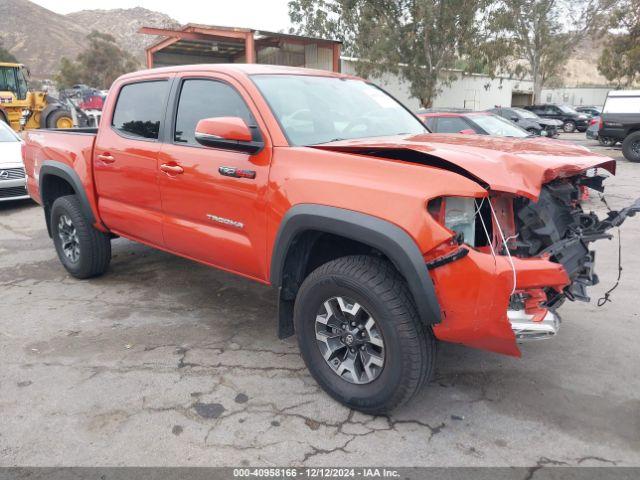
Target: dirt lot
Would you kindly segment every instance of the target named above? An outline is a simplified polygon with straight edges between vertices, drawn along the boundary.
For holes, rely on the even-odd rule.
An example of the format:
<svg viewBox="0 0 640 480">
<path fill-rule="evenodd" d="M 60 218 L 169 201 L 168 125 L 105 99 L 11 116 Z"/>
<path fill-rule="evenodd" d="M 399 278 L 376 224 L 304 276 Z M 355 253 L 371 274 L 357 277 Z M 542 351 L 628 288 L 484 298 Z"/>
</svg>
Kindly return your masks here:
<svg viewBox="0 0 640 480">
<path fill-rule="evenodd" d="M 0 351 L 3 364 L 0 373 L 0 465 L 386 465 L 399 466 L 444 465 L 640 465 L 640 275 L 640 218 L 630 219 L 622 231 L 624 276 L 610 303 L 599 309 L 594 301 L 616 281 L 617 242 L 601 240 L 596 251 L 601 284 L 591 290 L 593 303 L 569 303 L 562 309 L 563 327 L 556 339 L 524 345 L 522 359 L 509 358 L 442 343 L 435 378 L 411 404 L 385 419 L 356 414 L 330 400 L 307 374 L 293 339 L 281 341 L 276 338 L 275 297 L 270 289 L 122 239 L 113 242 L 114 257 L 108 274 L 92 281 L 75 281 L 61 268 L 46 232 L 41 209 L 29 202 L 0 206 Z M 607 181 L 608 199 L 613 208 L 623 206 L 639 193 L 640 167 L 623 160 L 618 149 L 605 152 L 619 159 L 618 176 Z M 587 144 L 582 133 L 562 136 Z M 590 205 L 602 213 L 602 204 L 594 198 Z"/>
</svg>

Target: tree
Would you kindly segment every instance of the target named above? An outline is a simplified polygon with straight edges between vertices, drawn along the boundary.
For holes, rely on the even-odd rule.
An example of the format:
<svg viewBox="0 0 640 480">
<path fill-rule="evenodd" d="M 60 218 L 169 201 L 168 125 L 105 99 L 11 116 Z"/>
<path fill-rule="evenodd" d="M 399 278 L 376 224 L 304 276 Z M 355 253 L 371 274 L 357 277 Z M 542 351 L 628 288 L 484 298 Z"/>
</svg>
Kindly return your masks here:
<svg viewBox="0 0 640 480">
<path fill-rule="evenodd" d="M 425 107 L 430 107 L 441 86 L 450 84 L 457 76 L 453 68 L 463 65 L 472 71 L 491 71 L 496 58 L 503 54 L 498 49 L 483 51 L 477 47 L 484 42 L 483 19 L 485 15 L 486 0 L 291 0 L 289 4 L 289 15 L 297 33 L 340 40 L 344 41 L 345 53 L 357 57 L 356 69 L 358 74 L 365 77 L 394 73 L 408 82 L 411 94 Z"/>
<path fill-rule="evenodd" d="M 85 50 L 78 55 L 75 62 L 63 57 L 60 64 L 59 71 L 55 78 L 59 88 L 69 88 L 72 84 L 83 83 L 101 89 L 107 89 L 116 78 L 123 74 L 139 68 L 139 62 L 129 53 L 119 48 L 114 37 L 108 34 L 94 31 L 87 36 L 89 44 Z"/>
<path fill-rule="evenodd" d="M 0 62 L 3 62 L 18 63 L 18 61 L 16 57 L 12 54 L 5 48 L 4 48 L 2 40 L 0 38 Z"/>
<path fill-rule="evenodd" d="M 621 3 L 612 14 L 610 23 L 606 26 L 618 31 L 609 34 L 598 62 L 598 70 L 608 80 L 613 82 L 619 87 L 629 87 L 640 82 L 640 0 L 626 0 Z"/>
<path fill-rule="evenodd" d="M 522 76 L 530 76 L 534 84 L 534 101 L 540 101 L 542 87 L 551 79 L 561 74 L 564 65 L 571 55 L 578 42 L 587 35 L 596 31 L 614 7 L 618 0 L 498 0 L 490 13 L 489 24 L 494 36 L 502 39 L 502 46 L 513 53 L 509 63 L 503 65 L 507 70 Z"/>
</svg>

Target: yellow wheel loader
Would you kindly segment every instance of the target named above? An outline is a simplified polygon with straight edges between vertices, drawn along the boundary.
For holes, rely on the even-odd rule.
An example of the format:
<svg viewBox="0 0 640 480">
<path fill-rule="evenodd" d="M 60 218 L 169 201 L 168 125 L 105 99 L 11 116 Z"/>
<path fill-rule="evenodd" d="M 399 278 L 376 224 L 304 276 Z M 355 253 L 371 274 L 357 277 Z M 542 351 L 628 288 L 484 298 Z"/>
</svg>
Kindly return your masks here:
<svg viewBox="0 0 640 480">
<path fill-rule="evenodd" d="M 16 63 L 0 63 L 0 121 L 6 122 L 16 131 L 41 128 L 72 128 L 75 124 L 72 113 L 65 105 L 55 98 L 42 91 L 29 91 L 27 79 L 29 75 L 28 69 L 24 65 Z"/>
</svg>

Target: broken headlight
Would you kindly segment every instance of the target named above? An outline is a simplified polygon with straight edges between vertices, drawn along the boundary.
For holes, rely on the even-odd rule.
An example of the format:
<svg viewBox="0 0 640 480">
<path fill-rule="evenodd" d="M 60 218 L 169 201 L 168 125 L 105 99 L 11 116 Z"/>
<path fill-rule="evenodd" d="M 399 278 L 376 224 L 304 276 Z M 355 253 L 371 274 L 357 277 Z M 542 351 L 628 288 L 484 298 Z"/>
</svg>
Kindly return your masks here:
<svg viewBox="0 0 640 480">
<path fill-rule="evenodd" d="M 471 246 L 474 246 L 475 236 L 475 221 L 476 207 L 475 198 L 465 197 L 439 197 L 429 202 L 428 207 L 429 213 L 440 223 L 450 230 L 456 233 L 456 238 L 459 243 L 466 243 Z"/>
</svg>

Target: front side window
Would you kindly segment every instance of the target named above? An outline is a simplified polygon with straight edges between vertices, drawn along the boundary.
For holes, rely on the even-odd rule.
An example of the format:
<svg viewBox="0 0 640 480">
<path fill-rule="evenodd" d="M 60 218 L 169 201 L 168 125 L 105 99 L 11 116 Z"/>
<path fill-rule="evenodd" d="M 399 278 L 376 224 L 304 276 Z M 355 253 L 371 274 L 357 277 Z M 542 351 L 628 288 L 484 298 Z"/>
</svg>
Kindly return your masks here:
<svg viewBox="0 0 640 480">
<path fill-rule="evenodd" d="M 228 84 L 218 81 L 198 79 L 189 79 L 184 81 L 181 91 L 176 118 L 176 122 L 174 134 L 174 142 L 189 145 L 199 145 L 195 139 L 195 129 L 198 122 L 203 119 L 217 117 L 241 117 L 249 127 L 256 124 L 246 104 L 238 92 Z"/>
<path fill-rule="evenodd" d="M 427 131 L 423 123 L 391 97 L 378 88 L 364 81 L 334 77 L 299 75 L 254 75 L 252 78 L 271 108 L 291 145 L 311 145 L 349 139 L 407 134 L 419 134 Z"/>
<path fill-rule="evenodd" d="M 146 139 L 158 139 L 161 120 L 164 116 L 165 103 L 169 83 L 164 80 L 159 81 L 152 81 L 130 84 L 123 86 L 119 94 L 112 121 L 112 126 L 118 131 L 126 135 Z"/>
</svg>

